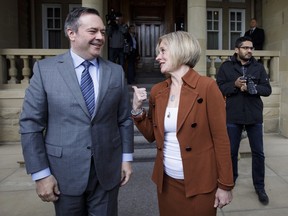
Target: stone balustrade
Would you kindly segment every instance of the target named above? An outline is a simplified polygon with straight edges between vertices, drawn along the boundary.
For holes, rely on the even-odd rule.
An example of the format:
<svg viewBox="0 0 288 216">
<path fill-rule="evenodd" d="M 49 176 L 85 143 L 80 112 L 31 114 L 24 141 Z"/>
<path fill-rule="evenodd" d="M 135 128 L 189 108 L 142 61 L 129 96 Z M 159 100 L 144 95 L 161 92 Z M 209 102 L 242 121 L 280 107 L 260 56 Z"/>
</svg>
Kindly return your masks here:
<svg viewBox="0 0 288 216">
<path fill-rule="evenodd" d="M 272 82 L 279 82 L 279 62 L 280 52 L 278 51 L 253 51 L 253 55 L 256 59 L 261 61 L 263 64 L 270 78 L 271 83 Z M 211 77 L 215 78 L 216 73 L 218 68 L 219 68 L 220 64 L 229 58 L 234 54 L 234 50 L 208 50 L 206 51 L 207 61 L 207 67 L 208 69 L 207 74 Z"/>
<path fill-rule="evenodd" d="M 19 132 L 19 115 L 21 111 L 25 90 L 29 84 L 30 79 L 32 75 L 32 68 L 35 61 L 48 57 L 57 55 L 66 52 L 66 49 L 0 49 L 0 128 L 0 142 L 18 142 L 20 139 Z M 269 74 L 273 90 L 272 91 L 272 95 L 267 98 L 263 98 L 264 104 L 264 131 L 274 133 L 279 131 L 280 108 L 281 88 L 279 85 L 279 52 L 275 51 L 255 51 L 254 56 L 258 59 L 260 59 Z M 214 78 L 221 63 L 234 54 L 233 50 L 206 50 L 207 62 L 207 75 Z"/>
<path fill-rule="evenodd" d="M 22 87 L 26 88 L 32 75 L 32 68 L 35 61 L 48 57 L 54 56 L 63 53 L 67 51 L 66 49 L 0 49 L 0 89 L 12 88 L 22 88 Z"/>
<path fill-rule="evenodd" d="M 35 61 L 44 58 L 51 56 L 57 55 L 65 52 L 65 49 L 0 49 L 0 88 L 10 87 L 14 88 L 18 88 L 22 86 L 25 88 L 29 83 L 29 81 L 32 75 L 32 67 Z M 271 82 L 279 82 L 279 61 L 280 51 L 254 51 L 254 57 L 262 62 L 266 70 L 269 75 Z M 232 50 L 206 50 L 207 62 L 207 75 L 211 77 L 215 78 L 216 73 L 221 63 L 230 57 L 235 52 Z"/>
</svg>

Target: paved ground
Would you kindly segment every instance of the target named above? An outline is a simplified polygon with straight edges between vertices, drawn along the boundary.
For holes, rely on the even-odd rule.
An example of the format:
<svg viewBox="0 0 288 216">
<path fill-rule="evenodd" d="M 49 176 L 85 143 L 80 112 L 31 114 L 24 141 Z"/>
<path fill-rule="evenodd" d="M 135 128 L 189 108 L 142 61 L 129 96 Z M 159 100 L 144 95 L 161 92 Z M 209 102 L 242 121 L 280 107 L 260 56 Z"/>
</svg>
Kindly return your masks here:
<svg viewBox="0 0 288 216">
<path fill-rule="evenodd" d="M 288 216 L 288 139 L 275 134 L 266 134 L 264 138 L 265 143 L 266 163 L 266 190 L 270 198 L 270 203 L 267 207 L 259 203 L 252 185 L 251 172 L 251 159 L 249 153 L 243 155 L 239 162 L 239 171 L 240 175 L 233 193 L 234 197 L 232 203 L 223 209 L 218 211 L 218 216 Z M 53 205 L 50 203 L 45 203 L 39 200 L 35 193 L 34 184 L 26 173 L 25 168 L 20 166 L 17 162 L 23 160 L 19 143 L 0 144 L 0 216 L 49 216 L 54 215 Z M 158 216 L 156 193 L 154 185 L 150 179 L 153 166 L 153 162 L 142 156 L 149 153 L 153 158 L 154 150 L 146 150 L 138 149 L 135 154 L 136 160 L 133 165 L 134 169 L 133 177 L 129 184 L 121 189 L 119 197 L 119 216 Z M 246 138 L 241 145 L 241 152 L 249 152 L 249 146 Z"/>
</svg>

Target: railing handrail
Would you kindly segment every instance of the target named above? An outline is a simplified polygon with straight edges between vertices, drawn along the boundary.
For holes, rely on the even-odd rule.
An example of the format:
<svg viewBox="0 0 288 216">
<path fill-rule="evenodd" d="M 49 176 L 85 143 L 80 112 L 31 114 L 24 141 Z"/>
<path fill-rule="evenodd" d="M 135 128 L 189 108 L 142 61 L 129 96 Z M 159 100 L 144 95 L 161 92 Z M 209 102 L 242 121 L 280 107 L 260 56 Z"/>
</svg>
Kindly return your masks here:
<svg viewBox="0 0 288 216">
<path fill-rule="evenodd" d="M 39 48 L 33 49 L 16 49 L 12 48 L 14 49 L 0 49 L 0 55 L 38 55 L 42 56 L 55 55 L 61 54 L 69 50 L 67 49 L 43 49 Z"/>
<path fill-rule="evenodd" d="M 253 56 L 266 57 L 264 56 L 276 57 L 280 57 L 280 51 L 268 50 L 264 50 L 258 51 L 260 50 L 257 50 L 253 51 Z M 235 53 L 234 50 L 206 50 L 206 56 L 231 56 Z"/>
</svg>

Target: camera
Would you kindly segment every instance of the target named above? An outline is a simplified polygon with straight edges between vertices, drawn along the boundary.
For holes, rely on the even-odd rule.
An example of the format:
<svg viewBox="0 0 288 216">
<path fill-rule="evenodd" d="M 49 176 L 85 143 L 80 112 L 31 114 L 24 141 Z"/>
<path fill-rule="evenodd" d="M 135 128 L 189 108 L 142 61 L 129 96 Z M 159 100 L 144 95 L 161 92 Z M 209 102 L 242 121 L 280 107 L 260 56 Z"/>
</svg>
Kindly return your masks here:
<svg viewBox="0 0 288 216">
<path fill-rule="evenodd" d="M 242 77 L 239 78 L 242 80 L 246 80 L 247 90 L 249 94 L 253 95 L 257 94 L 256 86 L 253 80 L 255 80 L 255 77 L 254 77 L 250 75 L 246 75 Z"/>
<path fill-rule="evenodd" d="M 106 16 L 106 21 L 108 25 L 114 25 L 118 24 L 116 22 L 117 16 L 118 18 L 121 14 L 114 11 L 113 7 L 108 14 Z"/>
</svg>

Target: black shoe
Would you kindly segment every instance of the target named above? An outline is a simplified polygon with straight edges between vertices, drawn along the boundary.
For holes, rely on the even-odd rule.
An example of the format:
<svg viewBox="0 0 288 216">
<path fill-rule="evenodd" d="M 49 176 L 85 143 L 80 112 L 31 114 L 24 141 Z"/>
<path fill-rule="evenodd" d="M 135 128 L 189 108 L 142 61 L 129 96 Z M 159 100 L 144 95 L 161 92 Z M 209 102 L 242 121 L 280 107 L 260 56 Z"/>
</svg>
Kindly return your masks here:
<svg viewBox="0 0 288 216">
<path fill-rule="evenodd" d="M 258 196 L 259 201 L 264 205 L 268 205 L 269 201 L 269 198 L 266 193 L 264 189 L 262 190 L 256 190 L 256 192 Z"/>
</svg>

